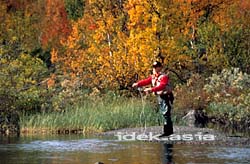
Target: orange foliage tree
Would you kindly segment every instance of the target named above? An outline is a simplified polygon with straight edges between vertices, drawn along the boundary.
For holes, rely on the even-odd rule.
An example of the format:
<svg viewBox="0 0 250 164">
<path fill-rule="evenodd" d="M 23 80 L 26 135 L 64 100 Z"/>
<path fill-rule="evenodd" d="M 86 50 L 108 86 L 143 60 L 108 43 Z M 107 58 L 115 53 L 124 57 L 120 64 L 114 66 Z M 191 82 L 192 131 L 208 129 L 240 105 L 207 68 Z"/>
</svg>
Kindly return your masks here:
<svg viewBox="0 0 250 164">
<path fill-rule="evenodd" d="M 95 0 L 86 0 L 83 17 L 73 22 L 72 23 L 72 31 L 67 39 L 61 39 L 65 52 L 60 52 L 56 48 L 52 53 L 52 58 L 53 62 L 61 66 L 64 73 L 68 75 L 76 81 L 88 87 L 111 88 L 109 89 L 126 88 L 139 78 L 144 78 L 150 73 L 151 63 L 155 60 L 160 60 L 177 70 L 187 70 L 192 73 L 192 72 L 202 71 L 201 66 L 213 69 L 218 67 L 218 70 L 228 65 L 227 59 L 224 53 L 223 36 L 227 26 L 231 25 L 233 21 L 229 11 L 241 1 L 224 0 L 176 0 L 178 1 L 150 0 L 105 1 Z M 226 18 L 221 20 L 221 15 Z M 205 48 L 204 52 L 200 51 Z"/>
<path fill-rule="evenodd" d="M 64 2 L 60 0 L 46 0 L 45 11 L 45 15 L 43 19 L 42 25 L 42 29 L 41 42 L 44 48 L 45 47 L 50 47 L 48 48 L 55 47 L 60 47 L 60 40 L 65 40 L 68 35 L 69 35 L 71 30 L 70 25 L 70 23 L 67 18 L 67 14 L 65 9 Z"/>
<path fill-rule="evenodd" d="M 117 2 L 107 1 L 86 1 L 87 4 L 84 11 L 84 16 L 72 24 L 72 32 L 66 41 L 63 41 L 63 45 L 67 48 L 64 54 L 58 54 L 56 51 L 52 53 L 53 59 L 63 67 L 64 73 L 69 74 L 74 78 L 85 84 L 83 85 L 90 87 L 97 86 L 101 88 L 107 87 L 107 84 L 113 84 L 109 87 L 118 87 L 122 82 L 121 76 L 123 76 L 119 70 L 124 65 L 120 63 L 122 57 L 121 53 L 125 52 L 125 46 L 123 46 L 125 34 L 119 29 L 122 29 L 124 16 L 121 9 L 123 5 Z"/>
</svg>

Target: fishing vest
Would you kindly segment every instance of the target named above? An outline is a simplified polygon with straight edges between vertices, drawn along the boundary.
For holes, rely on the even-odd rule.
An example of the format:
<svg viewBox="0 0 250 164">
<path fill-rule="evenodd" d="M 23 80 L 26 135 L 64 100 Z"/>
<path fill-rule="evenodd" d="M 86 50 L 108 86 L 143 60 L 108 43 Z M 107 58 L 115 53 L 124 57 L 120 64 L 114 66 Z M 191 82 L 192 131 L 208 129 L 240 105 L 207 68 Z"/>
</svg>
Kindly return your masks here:
<svg viewBox="0 0 250 164">
<path fill-rule="evenodd" d="M 153 87 L 161 85 L 160 84 L 161 80 L 164 76 L 168 76 L 166 74 L 160 73 L 161 74 L 157 77 L 154 75 L 152 75 L 152 85 Z M 167 85 L 166 83 L 166 87 L 162 90 L 155 93 L 157 95 L 161 95 L 166 94 L 170 92 L 172 92 L 172 88 L 169 82 L 169 80 Z"/>
</svg>

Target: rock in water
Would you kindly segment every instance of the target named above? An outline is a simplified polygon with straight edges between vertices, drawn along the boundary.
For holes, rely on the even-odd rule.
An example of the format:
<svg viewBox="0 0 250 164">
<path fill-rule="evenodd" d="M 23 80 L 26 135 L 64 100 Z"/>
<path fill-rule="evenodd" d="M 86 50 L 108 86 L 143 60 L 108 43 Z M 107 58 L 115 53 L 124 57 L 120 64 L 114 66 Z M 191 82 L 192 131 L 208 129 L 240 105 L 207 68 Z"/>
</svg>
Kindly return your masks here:
<svg viewBox="0 0 250 164">
<path fill-rule="evenodd" d="M 182 119 L 189 127 L 198 127 L 202 128 L 205 127 L 208 121 L 208 118 L 205 113 L 201 110 L 192 110 L 188 112 Z"/>
</svg>

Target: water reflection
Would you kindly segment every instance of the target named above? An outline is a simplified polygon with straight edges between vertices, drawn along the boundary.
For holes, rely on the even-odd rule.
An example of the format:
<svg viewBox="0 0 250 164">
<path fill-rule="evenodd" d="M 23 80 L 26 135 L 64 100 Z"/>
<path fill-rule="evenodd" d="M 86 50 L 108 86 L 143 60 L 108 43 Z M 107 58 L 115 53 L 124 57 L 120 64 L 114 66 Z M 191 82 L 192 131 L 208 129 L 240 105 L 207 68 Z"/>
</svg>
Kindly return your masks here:
<svg viewBox="0 0 250 164">
<path fill-rule="evenodd" d="M 163 159 L 162 164 L 172 164 L 173 162 L 173 144 L 169 143 L 163 143 Z"/>
<path fill-rule="evenodd" d="M 3 144 L 12 144 L 16 143 L 16 144 L 20 142 L 20 137 L 15 136 L 9 137 L 4 136 L 0 136 L 0 145 Z"/>
</svg>

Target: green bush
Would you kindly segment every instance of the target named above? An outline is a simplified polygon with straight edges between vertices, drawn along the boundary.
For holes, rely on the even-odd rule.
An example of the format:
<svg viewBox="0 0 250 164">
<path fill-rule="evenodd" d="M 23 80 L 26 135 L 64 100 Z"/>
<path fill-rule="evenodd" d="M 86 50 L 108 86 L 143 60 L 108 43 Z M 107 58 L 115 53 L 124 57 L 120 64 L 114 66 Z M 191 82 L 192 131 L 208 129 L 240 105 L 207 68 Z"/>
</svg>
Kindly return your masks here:
<svg viewBox="0 0 250 164">
<path fill-rule="evenodd" d="M 48 70 L 44 62 L 40 59 L 32 56 L 26 53 L 20 51 L 11 50 L 3 46 L 0 49 L 0 87 L 0 95 L 8 95 L 6 96 L 16 98 L 11 104 L 12 108 L 18 111 L 23 110 L 27 111 L 36 110 L 40 109 L 42 104 L 45 102 L 45 93 L 47 92 L 44 84 L 46 84 L 46 79 L 45 79 L 48 74 Z"/>
<path fill-rule="evenodd" d="M 250 76 L 247 74 L 242 72 L 237 68 L 233 68 L 229 69 L 225 69 L 219 74 L 214 74 L 210 77 L 208 83 L 203 87 L 210 96 L 211 102 L 207 108 L 207 112 L 211 118 L 213 118 L 216 123 L 224 124 L 224 126 L 240 130 L 243 130 L 249 127 L 250 105 L 250 92 L 249 94 Z"/>
<path fill-rule="evenodd" d="M 243 105 L 244 103 L 248 103 L 249 102 L 245 102 L 246 96 L 247 97 L 250 90 L 249 88 L 250 84 L 250 75 L 247 74 L 242 72 L 237 68 L 233 68 L 229 69 L 225 69 L 219 74 L 213 74 L 212 76 L 208 78 L 208 83 L 204 86 L 204 90 L 211 95 L 210 96 L 210 97 L 213 102 L 217 102 L 228 103 L 235 105 L 235 106 L 240 104 Z"/>
<path fill-rule="evenodd" d="M 208 112 L 210 119 L 211 117 L 211 122 L 212 122 L 216 124 L 223 125 L 225 129 L 226 128 L 232 128 L 241 131 L 246 131 L 247 128 L 248 130 L 250 123 L 249 119 L 250 117 L 250 110 L 249 106 L 242 107 L 240 104 L 236 106 L 228 103 L 210 103 L 207 109 L 207 114 Z"/>
<path fill-rule="evenodd" d="M 185 114 L 187 110 L 194 109 L 196 110 L 201 109 L 205 110 L 209 117 L 216 121 L 227 125 L 233 127 L 247 127 L 249 123 L 250 109 L 250 88 L 249 90 L 250 82 L 250 75 L 244 73 L 237 68 L 233 68 L 229 69 L 225 69 L 219 74 L 214 74 L 210 77 L 206 79 L 198 74 L 193 75 L 188 81 L 186 85 L 177 86 L 175 89 L 175 94 L 176 98 L 175 105 L 175 112 L 181 112 Z"/>
</svg>

